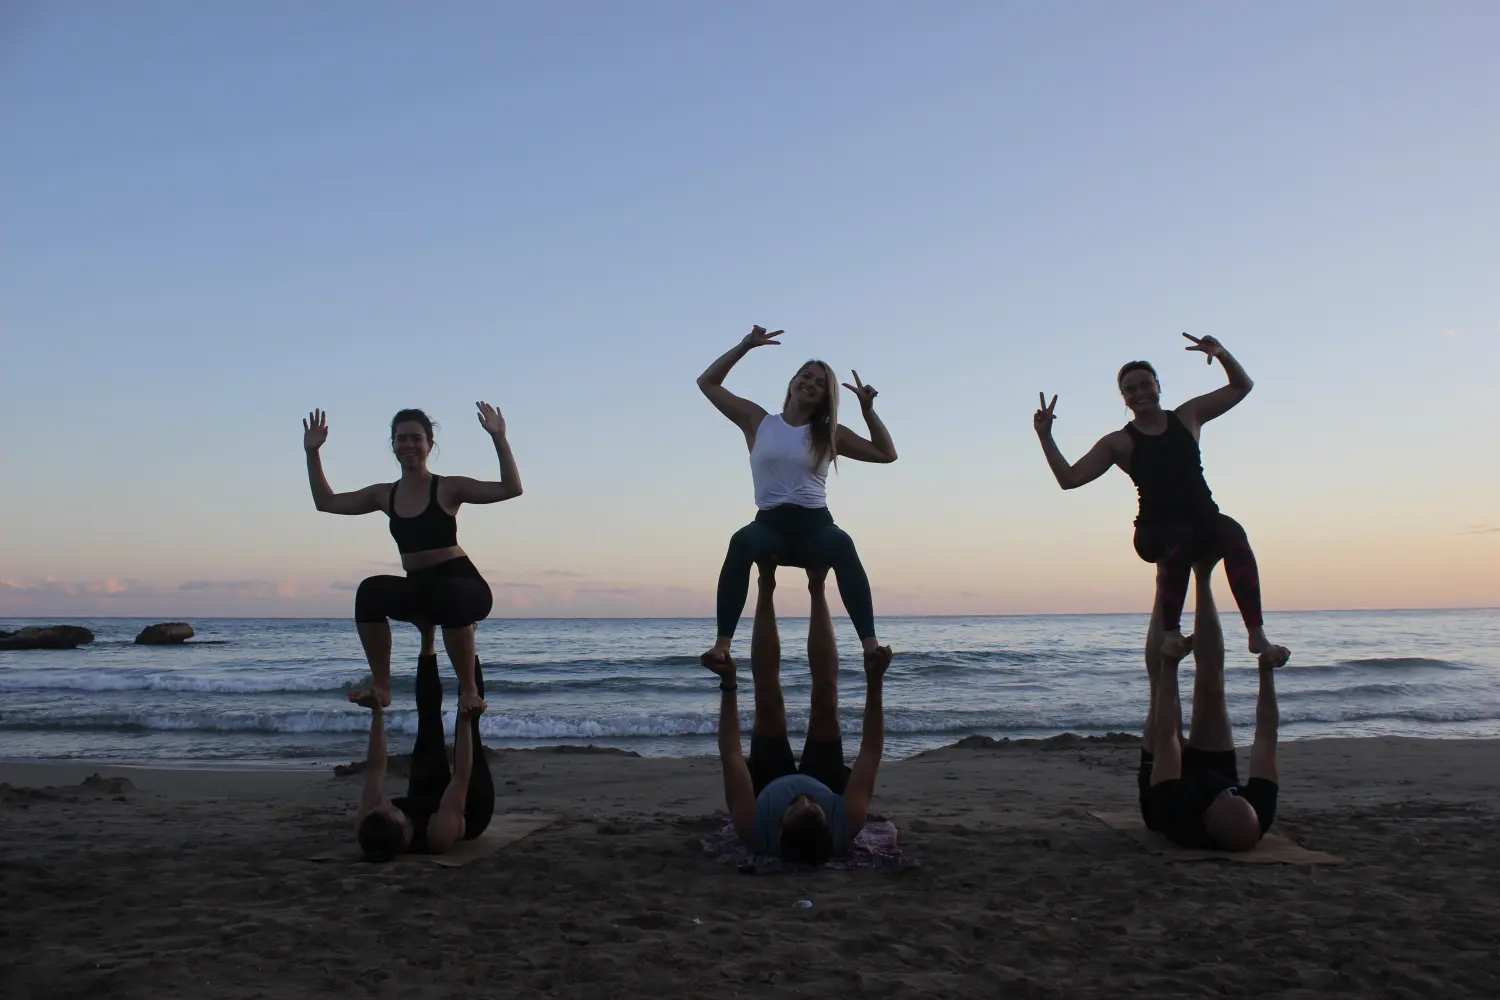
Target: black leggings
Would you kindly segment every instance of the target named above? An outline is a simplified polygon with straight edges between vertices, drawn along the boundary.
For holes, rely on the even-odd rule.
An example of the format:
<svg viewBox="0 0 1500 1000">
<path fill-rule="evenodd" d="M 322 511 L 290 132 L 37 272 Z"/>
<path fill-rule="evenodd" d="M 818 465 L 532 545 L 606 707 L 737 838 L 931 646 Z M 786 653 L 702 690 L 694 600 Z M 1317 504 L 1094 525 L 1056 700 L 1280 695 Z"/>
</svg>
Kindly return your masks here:
<svg viewBox="0 0 1500 1000">
<path fill-rule="evenodd" d="M 451 779 L 448 762 L 442 714 L 443 691 L 436 656 L 419 656 L 416 683 L 416 700 L 418 712 L 418 731 L 411 758 L 407 800 L 414 802 L 438 802 Z M 478 714 L 470 717 L 472 744 L 472 764 L 465 804 L 465 840 L 480 837 L 493 817 L 495 797 L 493 780 L 481 741 Z M 481 664 L 476 656 L 474 667 L 477 686 L 481 698 L 485 695 Z"/>
<path fill-rule="evenodd" d="M 875 638 L 873 602 L 869 582 L 850 536 L 835 525 L 828 508 L 809 508 L 786 504 L 758 512 L 755 521 L 733 534 L 719 579 L 717 597 L 717 635 L 732 638 L 747 601 L 751 568 L 759 559 L 772 558 L 779 565 L 806 567 L 829 567 L 835 574 L 839 593 L 860 639 Z"/>
<path fill-rule="evenodd" d="M 1158 564 L 1157 595 L 1161 609 L 1163 629 L 1170 632 L 1180 632 L 1182 614 L 1194 562 L 1223 560 L 1227 579 L 1247 629 L 1259 628 L 1263 623 L 1260 586 L 1256 560 L 1243 527 L 1230 517 L 1221 513 L 1197 523 L 1144 523 L 1137 526 L 1134 538 L 1135 549 L 1143 560 Z"/>
<path fill-rule="evenodd" d="M 492 594 L 488 585 L 472 562 L 466 557 L 459 557 L 426 569 L 413 571 L 404 577 L 389 575 L 371 576 L 360 583 L 355 600 L 355 619 L 357 623 L 383 623 L 392 618 L 408 622 L 427 622 L 443 628 L 459 628 L 475 624 L 487 617 L 492 607 Z"/>
</svg>

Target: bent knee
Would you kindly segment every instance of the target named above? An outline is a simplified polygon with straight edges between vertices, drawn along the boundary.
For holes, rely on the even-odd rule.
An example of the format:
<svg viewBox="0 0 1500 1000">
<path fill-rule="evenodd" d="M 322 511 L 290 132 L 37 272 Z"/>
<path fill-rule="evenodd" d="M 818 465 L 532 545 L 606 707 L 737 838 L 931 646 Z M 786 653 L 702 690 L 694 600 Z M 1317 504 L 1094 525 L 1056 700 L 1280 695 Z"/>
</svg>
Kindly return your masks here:
<svg viewBox="0 0 1500 1000">
<path fill-rule="evenodd" d="M 355 621 L 362 623 L 374 623 L 386 621 L 389 617 L 391 588 L 389 582 L 393 578 L 386 576 L 374 576 L 365 579 L 357 586 L 355 597 Z"/>
</svg>

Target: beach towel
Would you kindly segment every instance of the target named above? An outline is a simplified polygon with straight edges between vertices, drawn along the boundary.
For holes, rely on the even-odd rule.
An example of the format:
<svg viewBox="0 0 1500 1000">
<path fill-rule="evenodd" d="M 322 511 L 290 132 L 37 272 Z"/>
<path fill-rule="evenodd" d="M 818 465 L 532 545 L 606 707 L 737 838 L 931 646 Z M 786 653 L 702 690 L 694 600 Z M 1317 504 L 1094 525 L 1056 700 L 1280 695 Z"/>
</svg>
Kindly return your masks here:
<svg viewBox="0 0 1500 1000">
<path fill-rule="evenodd" d="M 460 867 L 476 859 L 487 856 L 557 821 L 559 816 L 544 814 L 509 814 L 494 816 L 490 824 L 480 836 L 471 840 L 462 841 L 445 854 L 401 854 L 396 857 L 395 862 L 425 862 L 445 867 Z M 345 862 L 361 862 L 363 857 L 361 850 L 351 837 L 350 842 L 333 847 L 310 858 L 314 862 L 340 861 Z"/>
<path fill-rule="evenodd" d="M 846 855 L 831 859 L 826 867 L 837 870 L 886 872 L 891 873 L 903 871 L 917 866 L 919 860 L 899 849 L 896 825 L 888 816 L 871 813 Z M 757 856 L 740 839 L 727 812 L 720 811 L 714 815 L 715 831 L 700 841 L 703 851 L 720 864 L 733 865 L 746 874 L 775 874 L 799 870 L 802 866 L 788 863 L 777 857 Z"/>
<path fill-rule="evenodd" d="M 1306 849 L 1287 838 L 1275 833 L 1266 833 L 1255 847 L 1244 853 L 1182 847 L 1161 834 L 1147 829 L 1138 811 L 1122 812 L 1091 812 L 1090 814 L 1114 829 L 1123 832 L 1155 854 L 1161 854 L 1175 861 L 1225 860 L 1246 863 L 1314 864 L 1343 864 L 1345 859 L 1328 853 Z"/>
</svg>

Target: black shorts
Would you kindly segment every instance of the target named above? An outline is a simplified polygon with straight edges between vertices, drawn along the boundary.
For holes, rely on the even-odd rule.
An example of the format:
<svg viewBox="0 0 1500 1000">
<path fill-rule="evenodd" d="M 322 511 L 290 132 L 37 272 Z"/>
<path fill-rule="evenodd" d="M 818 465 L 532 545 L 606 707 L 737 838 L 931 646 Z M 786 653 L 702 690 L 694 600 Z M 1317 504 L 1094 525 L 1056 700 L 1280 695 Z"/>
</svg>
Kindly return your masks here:
<svg viewBox="0 0 1500 1000">
<path fill-rule="evenodd" d="M 752 780 L 754 793 L 758 796 L 767 785 L 779 778 L 796 773 L 801 773 L 821 782 L 837 795 L 844 793 L 851 770 L 844 762 L 841 737 L 830 740 L 807 740 L 804 745 L 800 763 L 794 758 L 789 738 L 752 735 L 749 758 L 747 764 Z"/>
<path fill-rule="evenodd" d="M 1182 750 L 1182 771 L 1184 775 L 1193 770 L 1206 770 L 1222 774 L 1238 786 L 1237 758 L 1235 750 L 1217 751 L 1208 751 L 1185 745 Z M 1155 830 L 1149 800 L 1152 773 L 1154 766 L 1154 754 L 1142 749 L 1138 773 L 1138 802 L 1142 818 L 1148 828 Z"/>
</svg>

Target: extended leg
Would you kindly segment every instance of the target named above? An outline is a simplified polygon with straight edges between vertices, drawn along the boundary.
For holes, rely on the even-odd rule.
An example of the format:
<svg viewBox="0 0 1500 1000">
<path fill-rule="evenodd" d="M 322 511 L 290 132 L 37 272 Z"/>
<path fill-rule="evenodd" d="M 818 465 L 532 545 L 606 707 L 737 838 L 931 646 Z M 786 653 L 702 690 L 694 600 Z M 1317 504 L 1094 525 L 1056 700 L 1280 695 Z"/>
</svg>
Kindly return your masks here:
<svg viewBox="0 0 1500 1000">
<path fill-rule="evenodd" d="M 1197 564 L 1197 585 L 1193 652 L 1195 667 L 1192 714 L 1187 744 L 1197 750 L 1216 752 L 1234 750 L 1234 743 L 1224 690 L 1225 647 L 1222 628 L 1210 583 L 1213 562 Z"/>
<path fill-rule="evenodd" d="M 480 716 L 471 713 L 468 717 L 472 758 L 471 773 L 465 805 L 465 839 L 474 839 L 481 835 L 490 823 L 494 813 L 495 793 L 493 778 L 482 742 L 480 727 Z M 482 666 L 476 655 L 474 662 L 474 672 L 478 695 L 482 701 L 485 693 Z M 461 717 L 458 724 L 464 725 Z"/>
<path fill-rule="evenodd" d="M 432 639 L 432 631 L 430 627 L 423 630 L 423 650 L 418 659 L 415 694 L 418 714 L 418 733 L 413 747 L 409 775 L 409 795 L 430 794 L 433 789 L 445 786 L 450 778 L 442 713 L 443 689 Z"/>
<path fill-rule="evenodd" d="M 781 535 L 764 524 L 753 522 L 739 530 L 732 536 L 718 582 L 717 603 L 717 638 L 711 653 L 716 661 L 727 660 L 731 642 L 748 596 L 750 569 L 756 562 L 777 555 L 782 543 Z"/>
<path fill-rule="evenodd" d="M 872 655 L 879 647 L 875 627 L 872 595 L 868 578 L 851 537 L 836 525 L 828 525 L 817 530 L 804 543 L 806 555 L 804 563 L 809 566 L 828 566 L 834 572 L 841 597 L 867 657 Z"/>
<path fill-rule="evenodd" d="M 808 569 L 809 588 L 811 599 L 808 644 L 808 653 L 812 685 L 811 706 L 808 735 L 809 740 L 824 741 L 840 739 L 838 704 L 838 674 L 839 660 L 835 634 L 825 590 L 828 568 Z"/>
<path fill-rule="evenodd" d="M 1264 627 L 1258 565 L 1244 528 L 1227 515 L 1219 514 L 1213 524 L 1213 544 L 1223 556 L 1227 578 L 1249 635 L 1248 649 L 1251 653 L 1271 655 L 1269 661 L 1273 668 L 1283 665 L 1289 657 L 1289 652 L 1283 647 L 1272 644 L 1266 635 Z"/>
<path fill-rule="evenodd" d="M 389 618 L 411 621 L 419 617 L 420 601 L 417 591 L 408 578 L 388 575 L 366 578 L 359 586 L 355 600 L 355 616 L 358 634 L 371 672 L 372 682 L 370 688 L 349 693 L 351 701 L 359 701 L 373 692 L 383 706 L 389 706 L 391 698 L 391 636 Z"/>
<path fill-rule="evenodd" d="M 1192 569 L 1192 530 L 1188 524 L 1147 524 L 1138 527 L 1135 536 L 1135 549 L 1142 558 L 1155 564 L 1157 568 L 1157 599 L 1161 613 L 1163 636 L 1162 650 L 1165 657 L 1180 660 L 1192 647 L 1191 637 L 1184 637 L 1181 631 L 1181 617 Z"/>
<path fill-rule="evenodd" d="M 751 736 L 784 739 L 787 735 L 786 711 L 780 679 L 781 648 L 774 606 L 775 564 L 761 563 L 751 643 L 751 662 L 754 691 L 754 719 Z"/>
</svg>

